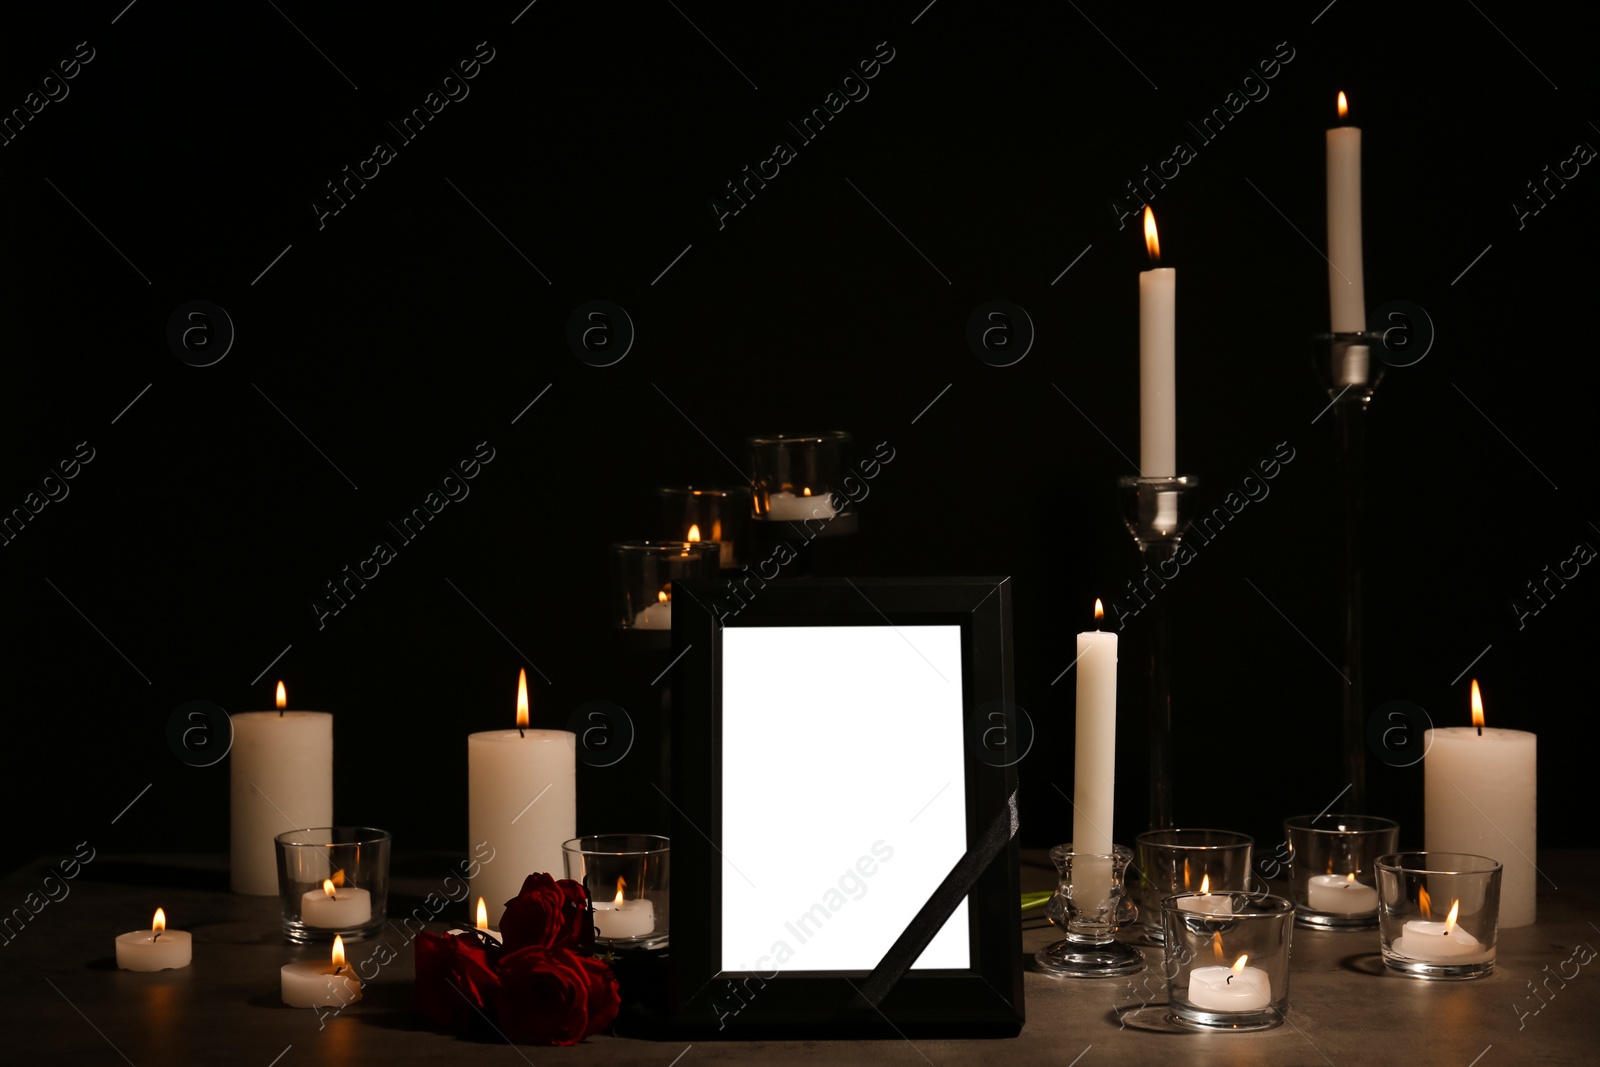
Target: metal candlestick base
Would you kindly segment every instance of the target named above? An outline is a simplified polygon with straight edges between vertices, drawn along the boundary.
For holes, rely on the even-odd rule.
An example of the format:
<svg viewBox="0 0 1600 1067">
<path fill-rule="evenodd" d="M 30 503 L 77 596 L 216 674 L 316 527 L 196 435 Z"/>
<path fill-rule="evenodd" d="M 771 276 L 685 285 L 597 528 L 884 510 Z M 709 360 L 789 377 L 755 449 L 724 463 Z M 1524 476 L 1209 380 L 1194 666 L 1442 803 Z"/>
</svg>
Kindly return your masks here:
<svg viewBox="0 0 1600 1067">
<path fill-rule="evenodd" d="M 1154 568 L 1158 574 L 1180 554 L 1182 536 L 1192 516 L 1192 493 L 1199 485 L 1197 478 L 1180 476 L 1168 478 L 1123 477 L 1118 480 L 1119 500 L 1124 521 L 1137 544 L 1146 569 Z M 1168 594 L 1153 598 L 1148 667 L 1150 700 L 1149 713 L 1150 795 L 1149 828 L 1165 830 L 1176 825 L 1172 811 L 1170 735 L 1171 725 L 1167 615 Z M 1158 587 L 1166 583 L 1158 576 Z"/>
<path fill-rule="evenodd" d="M 1133 854 L 1126 846 L 1113 845 L 1111 854 L 1075 853 L 1070 844 L 1052 848 L 1050 855 L 1058 870 L 1058 888 L 1045 909 L 1052 923 L 1067 930 L 1067 936 L 1034 954 L 1037 969 L 1053 977 L 1094 978 L 1128 976 L 1145 970 L 1144 956 L 1134 947 L 1115 941 L 1115 934 L 1121 925 L 1133 922 L 1138 910 L 1125 897 L 1124 878 Z"/>
<path fill-rule="evenodd" d="M 1333 408 L 1338 439 L 1343 498 L 1343 527 L 1344 687 L 1342 702 L 1342 733 L 1345 774 L 1350 784 L 1347 804 L 1355 810 L 1366 810 L 1366 754 L 1363 674 L 1361 531 L 1364 502 L 1363 415 L 1383 376 L 1385 363 L 1381 357 L 1388 349 L 1382 333 L 1354 332 L 1315 335 L 1313 363 L 1330 399 L 1328 407 Z"/>
</svg>

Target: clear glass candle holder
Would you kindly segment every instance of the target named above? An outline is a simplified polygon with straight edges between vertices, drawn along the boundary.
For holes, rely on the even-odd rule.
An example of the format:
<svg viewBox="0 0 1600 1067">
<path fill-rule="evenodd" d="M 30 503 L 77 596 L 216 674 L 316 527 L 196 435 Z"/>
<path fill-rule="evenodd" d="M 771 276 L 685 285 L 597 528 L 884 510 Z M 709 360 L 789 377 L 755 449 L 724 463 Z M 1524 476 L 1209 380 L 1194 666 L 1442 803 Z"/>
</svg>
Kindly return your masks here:
<svg viewBox="0 0 1600 1067">
<path fill-rule="evenodd" d="M 851 435 L 840 430 L 818 434 L 757 436 L 749 439 L 753 484 L 753 513 L 758 521 L 778 523 L 793 522 L 802 524 L 809 535 L 829 537 L 856 533 L 859 524 L 853 501 L 866 493 L 866 479 L 851 472 L 850 461 Z"/>
<path fill-rule="evenodd" d="M 1487 976 L 1494 970 L 1502 865 L 1492 858 L 1462 853 L 1416 851 L 1391 853 L 1376 860 L 1382 957 L 1386 966 L 1403 974 L 1426 979 L 1467 979 Z"/>
<path fill-rule="evenodd" d="M 1174 1021 L 1191 1029 L 1248 1031 L 1270 1029 L 1283 1023 L 1288 1009 L 1289 963 L 1294 906 L 1288 899 L 1271 895 L 1255 896 L 1243 892 L 1218 894 L 1179 893 L 1168 896 L 1162 903 L 1165 969 L 1171 1015 Z"/>
<path fill-rule="evenodd" d="M 336 935 L 349 942 L 371 939 L 383 928 L 386 918 L 391 842 L 389 832 L 369 827 L 326 827 L 295 830 L 275 836 L 279 893 L 283 931 L 289 941 L 296 944 L 331 942 Z"/>
<path fill-rule="evenodd" d="M 616 949 L 659 949 L 669 944 L 669 873 L 670 841 L 664 836 L 637 834 L 587 835 L 566 841 L 562 846 L 567 879 L 582 883 L 588 891 L 593 909 L 597 944 Z"/>
<path fill-rule="evenodd" d="M 753 508 L 753 494 L 749 487 L 723 488 L 664 487 L 657 490 L 661 511 L 660 536 L 687 541 L 716 542 L 719 546 L 719 566 L 723 569 L 739 568 L 745 561 L 740 556 L 748 554 L 749 529 Z"/>
<path fill-rule="evenodd" d="M 1172 893 L 1209 891 L 1217 894 L 1249 891 L 1254 838 L 1243 833 L 1213 829 L 1174 828 L 1147 831 L 1138 835 L 1136 841 L 1137 898 L 1139 903 L 1142 929 L 1147 941 L 1162 945 L 1165 935 L 1161 902 Z"/>
<path fill-rule="evenodd" d="M 671 632 L 673 583 L 678 579 L 716 577 L 719 569 L 719 546 L 716 542 L 662 541 L 617 542 L 611 546 L 613 600 L 612 611 L 614 624 L 621 629 Z"/>
<path fill-rule="evenodd" d="M 1058 871 L 1058 888 L 1045 909 L 1052 923 L 1065 931 L 1066 937 L 1036 952 L 1035 961 L 1039 970 L 1056 977 L 1113 977 L 1139 973 L 1146 966 L 1139 950 L 1115 940 L 1116 932 L 1125 924 L 1132 921 L 1136 913 L 1125 892 L 1125 877 L 1133 855 L 1127 847 L 1113 844 L 1111 853 L 1077 853 L 1071 844 L 1053 847 L 1049 854 Z"/>
<path fill-rule="evenodd" d="M 1295 901 L 1297 925 L 1328 929 L 1372 928 L 1378 925 L 1378 892 L 1376 886 L 1376 860 L 1397 849 L 1399 826 L 1395 821 L 1375 816 L 1324 813 L 1318 816 L 1295 816 L 1284 822 L 1289 851 L 1289 895 Z"/>
</svg>

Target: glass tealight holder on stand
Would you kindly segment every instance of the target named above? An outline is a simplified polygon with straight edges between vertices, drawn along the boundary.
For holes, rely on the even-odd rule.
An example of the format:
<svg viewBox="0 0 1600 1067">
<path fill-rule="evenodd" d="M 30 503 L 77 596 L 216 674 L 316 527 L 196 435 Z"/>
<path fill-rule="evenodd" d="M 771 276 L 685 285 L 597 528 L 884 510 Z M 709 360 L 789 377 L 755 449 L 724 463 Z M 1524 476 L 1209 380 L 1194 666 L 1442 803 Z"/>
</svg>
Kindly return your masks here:
<svg viewBox="0 0 1600 1067">
<path fill-rule="evenodd" d="M 719 544 L 719 564 L 722 569 L 735 569 L 748 561 L 749 531 L 752 515 L 752 491 L 749 487 L 719 488 L 664 487 L 657 490 L 662 515 L 659 533 L 665 538 L 689 541 L 714 542 Z"/>
<path fill-rule="evenodd" d="M 1385 364 L 1382 357 L 1388 350 L 1383 333 L 1353 332 L 1314 335 L 1314 366 L 1330 400 L 1323 413 L 1332 410 L 1337 437 L 1342 486 L 1344 678 L 1347 684 L 1342 687 L 1342 736 L 1345 773 L 1350 784 L 1349 803 L 1359 810 L 1366 805 L 1366 748 L 1363 674 L 1362 601 L 1362 516 L 1365 495 L 1364 418 L 1369 403 L 1382 378 Z"/>
<path fill-rule="evenodd" d="M 1058 871 L 1058 889 L 1045 908 L 1052 924 L 1066 931 L 1066 937 L 1036 952 L 1034 961 L 1039 970 L 1054 977 L 1102 978 L 1139 974 L 1146 966 L 1140 950 L 1116 940 L 1118 929 L 1133 922 L 1138 910 L 1125 895 L 1124 880 L 1133 855 L 1127 847 L 1113 844 L 1111 854 L 1076 853 L 1071 844 L 1053 847 L 1049 854 Z"/>
<path fill-rule="evenodd" d="M 1163 588 L 1172 576 L 1161 573 L 1169 562 L 1183 563 L 1179 553 L 1184 532 L 1192 516 L 1193 494 L 1199 480 L 1192 477 L 1146 478 L 1129 476 L 1118 479 L 1119 505 L 1125 524 L 1138 545 L 1145 572 L 1153 571 L 1157 591 Z M 1171 715 L 1167 608 L 1170 594 L 1151 592 L 1147 671 L 1149 690 L 1149 829 L 1165 829 L 1175 826 L 1172 808 Z"/>
<path fill-rule="evenodd" d="M 614 625 L 623 630 L 655 635 L 663 646 L 671 642 L 673 582 L 687 578 L 716 578 L 719 568 L 719 545 L 713 542 L 665 541 L 618 542 L 611 546 L 612 576 L 611 612 Z"/>
</svg>

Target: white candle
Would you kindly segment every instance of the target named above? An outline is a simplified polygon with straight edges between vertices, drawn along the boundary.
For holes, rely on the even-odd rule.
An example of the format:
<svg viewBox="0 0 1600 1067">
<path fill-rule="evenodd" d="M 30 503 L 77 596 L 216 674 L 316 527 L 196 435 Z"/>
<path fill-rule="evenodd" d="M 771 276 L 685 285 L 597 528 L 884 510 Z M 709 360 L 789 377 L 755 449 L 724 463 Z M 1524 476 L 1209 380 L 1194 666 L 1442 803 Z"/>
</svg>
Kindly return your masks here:
<svg viewBox="0 0 1600 1067">
<path fill-rule="evenodd" d="M 1325 874 L 1313 876 L 1308 880 L 1307 905 L 1310 910 L 1330 914 L 1357 914 L 1375 912 L 1378 906 L 1378 897 L 1376 889 L 1356 881 L 1354 873 L 1346 875 Z"/>
<path fill-rule="evenodd" d="M 192 940 L 189 932 L 166 929 L 165 910 L 157 908 L 151 929 L 125 933 L 116 938 L 116 958 L 119 969 L 146 972 L 182 968 L 190 965 L 192 957 Z"/>
<path fill-rule="evenodd" d="M 481 934 L 503 944 L 503 935 L 499 931 L 491 929 L 488 924 L 486 903 L 484 898 L 480 896 L 478 900 L 476 914 L 476 931 Z M 464 934 L 470 932 L 463 928 L 453 928 L 446 932 L 452 936 Z"/>
<path fill-rule="evenodd" d="M 1146 478 L 1174 477 L 1177 472 L 1175 453 L 1176 424 L 1175 377 L 1175 269 L 1157 267 L 1139 274 L 1140 309 L 1140 474 Z M 1159 263 L 1159 249 L 1153 213 L 1147 206 L 1144 215 L 1146 243 L 1153 263 Z M 1171 505 L 1175 512 L 1175 497 Z"/>
<path fill-rule="evenodd" d="M 1402 933 L 1391 946 L 1393 952 L 1401 956 L 1426 962 L 1454 963 L 1479 962 L 1489 959 L 1492 955 L 1473 935 L 1459 927 L 1455 921 L 1459 908 L 1459 902 L 1455 902 L 1446 921 L 1411 920 L 1403 924 Z"/>
<path fill-rule="evenodd" d="M 636 629 L 671 630 L 672 608 L 670 595 L 663 591 L 658 593 L 658 602 L 647 607 L 635 615 L 631 625 Z"/>
<path fill-rule="evenodd" d="M 1266 971 L 1260 968 L 1245 966 L 1248 956 L 1241 956 L 1232 967 L 1210 966 L 1197 968 L 1191 971 L 1187 995 L 1189 1002 L 1196 1008 L 1221 1012 L 1258 1010 L 1269 1006 L 1272 1000 L 1270 979 Z"/>
<path fill-rule="evenodd" d="M 1112 885 L 1112 825 L 1114 810 L 1117 634 L 1094 631 L 1078 633 L 1077 646 L 1076 727 L 1072 847 L 1077 856 L 1073 861 L 1070 883 L 1074 899 L 1089 913 L 1108 899 Z M 1097 623 L 1104 617 L 1102 603 L 1096 599 L 1095 612 Z M 1084 860 L 1085 854 L 1107 856 L 1102 860 Z"/>
<path fill-rule="evenodd" d="M 284 710 L 286 699 L 282 682 L 278 683 L 278 711 L 240 713 L 232 716 L 231 779 L 231 885 L 236 894 L 277 895 L 278 886 L 274 837 L 294 829 L 332 826 L 333 820 L 333 715 L 319 712 Z"/>
<path fill-rule="evenodd" d="M 330 961 L 309 960 L 285 964 L 280 970 L 281 996 L 285 1004 L 295 1007 L 343 1006 L 363 999 L 361 983 L 345 960 L 342 938 L 336 936 Z"/>
<path fill-rule="evenodd" d="M 471 882 L 471 894 L 486 898 L 489 923 L 498 927 L 506 902 L 518 895 L 527 876 L 536 872 L 558 875 L 565 870 L 561 844 L 576 836 L 576 735 L 567 731 L 529 728 L 525 670 L 519 679 L 517 729 L 473 733 L 468 737 L 469 783 L 469 830 L 474 849 L 486 842 L 492 850 L 490 860 L 482 864 Z"/>
<path fill-rule="evenodd" d="M 1537 794 L 1536 735 L 1523 731 L 1484 728 L 1481 695 L 1475 678 L 1472 685 L 1474 727 L 1434 728 L 1424 734 L 1426 850 L 1475 854 L 1493 858 L 1502 864 L 1499 927 L 1508 928 L 1531 925 L 1536 919 L 1536 798 Z"/>
<path fill-rule="evenodd" d="M 810 519 L 831 519 L 836 513 L 829 492 L 813 496 L 810 488 L 803 488 L 799 495 L 786 491 L 769 494 L 767 518 L 771 521 L 790 521 Z"/>
<path fill-rule="evenodd" d="M 614 902 L 597 902 L 594 906 L 594 921 L 597 938 L 615 939 L 645 936 L 654 932 L 655 924 L 653 903 L 647 899 L 629 900 L 618 900 Z"/>
<path fill-rule="evenodd" d="M 352 887 L 336 887 L 331 880 L 325 880 L 322 887 L 303 894 L 301 902 L 301 921 L 308 926 L 332 929 L 350 928 L 369 922 L 371 918 L 371 900 L 368 890 Z"/>
<path fill-rule="evenodd" d="M 1353 125 L 1326 130 L 1326 183 L 1331 324 L 1334 332 L 1357 332 L 1365 330 L 1361 189 L 1361 130 Z M 1342 120 L 1349 113 L 1345 93 L 1339 93 L 1339 113 Z"/>
<path fill-rule="evenodd" d="M 1204 875 L 1199 895 L 1180 898 L 1177 903 L 1179 910 L 1216 915 L 1233 915 L 1231 894 L 1213 894 L 1209 892 L 1209 877 Z"/>
</svg>

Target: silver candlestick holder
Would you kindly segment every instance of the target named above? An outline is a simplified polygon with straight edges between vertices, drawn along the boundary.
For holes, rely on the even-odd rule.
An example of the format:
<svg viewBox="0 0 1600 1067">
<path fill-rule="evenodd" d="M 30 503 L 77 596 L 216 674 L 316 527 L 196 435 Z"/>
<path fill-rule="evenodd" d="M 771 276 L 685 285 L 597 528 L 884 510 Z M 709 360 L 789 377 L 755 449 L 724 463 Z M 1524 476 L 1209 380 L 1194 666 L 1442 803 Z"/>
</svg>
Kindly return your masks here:
<svg viewBox="0 0 1600 1067">
<path fill-rule="evenodd" d="M 1363 513 L 1365 504 L 1364 414 L 1382 378 L 1385 364 L 1380 355 L 1387 351 L 1383 333 L 1353 332 L 1314 335 L 1314 366 L 1330 399 L 1327 410 L 1332 409 L 1338 442 L 1343 518 L 1343 602 L 1344 686 L 1341 717 L 1345 775 L 1349 784 L 1348 809 L 1366 811 L 1366 752 L 1363 671 L 1364 666 L 1362 588 Z"/>
<path fill-rule="evenodd" d="M 1198 478 L 1184 476 L 1149 478 L 1127 476 L 1118 479 L 1119 504 L 1124 521 L 1138 545 L 1145 570 L 1155 569 L 1161 586 L 1167 580 L 1159 577 L 1167 564 L 1180 563 L 1181 539 L 1192 517 L 1193 492 L 1198 486 Z M 1167 594 L 1151 598 L 1147 665 L 1149 690 L 1149 829 L 1167 829 L 1176 826 L 1172 810 L 1171 735 Z"/>
</svg>

